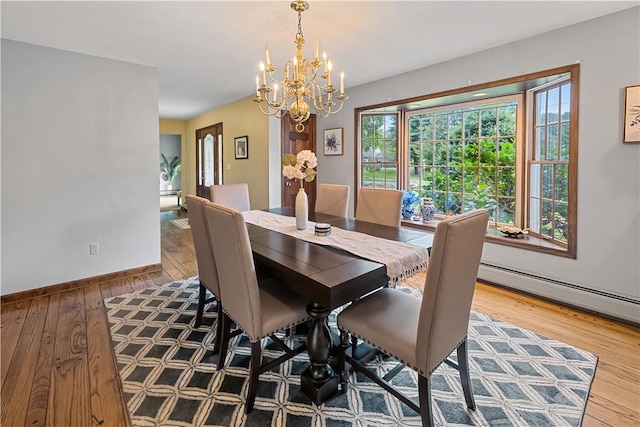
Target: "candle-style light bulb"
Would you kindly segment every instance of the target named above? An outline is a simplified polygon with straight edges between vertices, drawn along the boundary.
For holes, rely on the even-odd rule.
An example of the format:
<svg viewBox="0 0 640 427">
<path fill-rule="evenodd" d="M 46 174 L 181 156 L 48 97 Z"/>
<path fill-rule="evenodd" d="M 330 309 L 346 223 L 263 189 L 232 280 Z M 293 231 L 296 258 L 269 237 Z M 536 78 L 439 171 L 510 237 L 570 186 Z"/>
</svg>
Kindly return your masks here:
<svg viewBox="0 0 640 427">
<path fill-rule="evenodd" d="M 340 94 L 343 95 L 344 95 L 344 71 L 341 71 L 340 76 Z"/>
<path fill-rule="evenodd" d="M 314 47 L 314 60 L 316 60 L 317 62 L 318 58 L 319 42 L 316 40 Z"/>
<path fill-rule="evenodd" d="M 328 71 L 327 70 L 327 56 L 326 52 L 323 52 L 322 58 L 323 56 L 324 72 Z"/>
<path fill-rule="evenodd" d="M 265 49 L 266 62 L 267 66 L 271 65 L 271 59 L 269 50 L 268 45 L 267 45 Z"/>
<path fill-rule="evenodd" d="M 328 74 L 328 85 L 331 86 L 332 84 L 332 64 L 330 60 L 329 60 L 327 64 Z"/>
<path fill-rule="evenodd" d="M 265 66 L 263 62 L 261 61 L 259 65 L 259 67 L 262 73 L 262 84 L 265 85 L 266 85 L 266 77 Z"/>
<path fill-rule="evenodd" d="M 277 98 L 278 84 L 276 83 L 274 83 L 273 100 L 273 101 L 271 102 L 276 103 Z"/>
<path fill-rule="evenodd" d="M 257 73 L 256 75 L 256 79 L 255 77 L 256 85 L 256 95 L 259 96 L 260 96 L 259 89 L 259 77 Z"/>
</svg>

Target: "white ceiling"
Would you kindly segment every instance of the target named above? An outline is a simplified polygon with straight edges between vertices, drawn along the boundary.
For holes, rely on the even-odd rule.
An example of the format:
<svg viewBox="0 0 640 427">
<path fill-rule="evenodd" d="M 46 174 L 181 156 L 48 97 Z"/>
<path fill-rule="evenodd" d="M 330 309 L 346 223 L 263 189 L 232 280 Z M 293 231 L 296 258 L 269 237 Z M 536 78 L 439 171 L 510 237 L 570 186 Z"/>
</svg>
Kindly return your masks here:
<svg viewBox="0 0 640 427">
<path fill-rule="evenodd" d="M 254 90 L 258 62 L 264 59 L 264 48 L 268 44 L 274 65 L 282 64 L 295 53 L 294 38 L 297 27 L 297 14 L 289 8 L 290 1 L 41 1 L 4 1 L 0 3 L 2 38 L 156 67 L 159 71 L 159 113 L 161 118 L 187 119 L 250 95 Z M 321 51 L 326 50 L 337 72 L 344 69 L 346 92 L 351 87 L 455 58 L 638 5 L 636 1 L 351 1 L 310 0 L 310 9 L 302 14 L 302 29 L 307 42 L 306 56 L 312 56 L 314 40 L 319 39 Z"/>
</svg>

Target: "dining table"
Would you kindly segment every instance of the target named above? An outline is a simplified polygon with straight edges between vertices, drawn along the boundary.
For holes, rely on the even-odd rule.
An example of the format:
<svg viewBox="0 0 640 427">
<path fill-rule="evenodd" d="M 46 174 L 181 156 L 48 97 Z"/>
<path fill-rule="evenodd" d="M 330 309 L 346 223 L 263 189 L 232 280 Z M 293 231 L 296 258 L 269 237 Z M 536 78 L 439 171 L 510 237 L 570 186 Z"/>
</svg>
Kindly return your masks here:
<svg viewBox="0 0 640 427">
<path fill-rule="evenodd" d="M 331 311 L 390 284 L 390 279 L 384 262 L 368 259 L 332 245 L 305 240 L 269 227 L 257 225 L 256 216 L 250 210 L 245 217 L 255 263 L 258 270 L 278 280 L 284 286 L 309 300 L 307 311 L 312 321 L 306 338 L 307 352 L 311 363 L 301 375 L 301 391 L 318 406 L 338 392 L 340 380 L 330 365 L 329 360 L 332 347 L 332 338 L 326 321 Z M 413 229 L 389 227 L 357 220 L 310 212 L 310 235 L 314 223 L 330 224 L 332 228 L 354 232 L 353 237 L 363 234 L 390 241 L 406 243 L 409 251 L 413 246 L 422 255 L 425 249 L 430 250 L 434 234 Z M 260 211 L 293 218 L 295 212 L 289 208 L 272 208 Z"/>
</svg>

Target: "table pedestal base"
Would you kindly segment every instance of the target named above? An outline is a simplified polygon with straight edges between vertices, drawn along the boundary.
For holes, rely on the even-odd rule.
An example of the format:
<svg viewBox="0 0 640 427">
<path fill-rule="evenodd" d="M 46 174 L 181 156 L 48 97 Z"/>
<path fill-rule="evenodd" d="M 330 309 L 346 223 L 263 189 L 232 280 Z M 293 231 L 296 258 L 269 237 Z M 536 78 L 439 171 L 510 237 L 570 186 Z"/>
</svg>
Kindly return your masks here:
<svg viewBox="0 0 640 427">
<path fill-rule="evenodd" d="M 317 405 L 321 404 L 337 393 L 339 384 L 339 377 L 332 372 L 331 376 L 323 381 L 315 381 L 310 378 L 310 367 L 301 374 L 301 389 L 303 393 Z"/>
<path fill-rule="evenodd" d="M 307 335 L 307 350 L 311 364 L 301 375 L 301 390 L 318 406 L 338 392 L 339 379 L 329 364 L 328 364 L 332 342 L 331 336 L 327 324 L 327 318 L 330 311 L 321 306 L 316 303 L 312 303 L 307 306 L 307 311 L 312 319 L 311 322 L 311 327 Z"/>
</svg>

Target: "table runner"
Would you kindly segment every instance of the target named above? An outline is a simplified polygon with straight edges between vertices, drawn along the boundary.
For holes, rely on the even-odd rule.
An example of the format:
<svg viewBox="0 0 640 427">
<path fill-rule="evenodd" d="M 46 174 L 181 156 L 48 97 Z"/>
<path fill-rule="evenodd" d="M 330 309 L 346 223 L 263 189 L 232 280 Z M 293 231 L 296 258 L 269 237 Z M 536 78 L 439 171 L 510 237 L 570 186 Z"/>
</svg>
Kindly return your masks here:
<svg viewBox="0 0 640 427">
<path fill-rule="evenodd" d="M 290 217 L 263 211 L 254 210 L 242 212 L 246 223 L 252 224 L 313 243 L 337 248 L 366 259 L 384 264 L 387 270 L 387 274 L 390 278 L 389 283 L 393 285 L 405 280 L 427 267 L 429 256 L 428 249 L 407 243 L 389 240 L 358 232 L 344 230 L 337 227 L 332 227 L 331 236 L 315 236 L 315 222 L 309 221 L 305 230 L 297 230 L 295 217 Z"/>
</svg>

